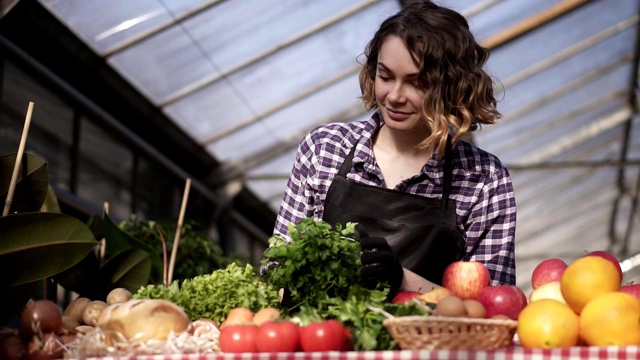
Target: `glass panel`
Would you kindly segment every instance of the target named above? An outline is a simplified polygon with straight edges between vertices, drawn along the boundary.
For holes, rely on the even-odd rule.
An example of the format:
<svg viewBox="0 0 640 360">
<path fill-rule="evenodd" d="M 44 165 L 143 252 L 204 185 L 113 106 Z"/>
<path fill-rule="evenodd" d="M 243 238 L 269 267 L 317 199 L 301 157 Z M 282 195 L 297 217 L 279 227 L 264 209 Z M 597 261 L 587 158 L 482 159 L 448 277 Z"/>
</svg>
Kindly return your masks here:
<svg viewBox="0 0 640 360">
<path fill-rule="evenodd" d="M 193 9 L 215 1 L 195 0 L 166 0 L 162 1 L 154 0 L 111 0 L 107 1 L 97 0 L 39 0 L 45 7 L 55 15 L 91 47 L 98 53 L 104 54 L 125 43 L 148 32 L 172 22 L 174 18 L 180 16 Z"/>
<path fill-rule="evenodd" d="M 128 218 L 131 211 L 131 183 L 133 163 L 133 156 L 131 150 L 123 145 L 119 141 L 87 119 L 83 119 L 81 128 L 80 157 L 78 164 L 78 184 L 77 195 L 102 208 L 104 202 L 109 202 L 109 215 L 115 219 L 123 219 Z"/>
<path fill-rule="evenodd" d="M 323 83 L 346 71 L 350 71 L 358 68 L 357 59 L 362 52 L 383 13 L 390 13 L 395 8 L 384 2 L 367 8 L 348 19 L 337 23 L 310 36 L 294 46 L 286 48 L 244 70 L 229 76 L 232 82 L 247 100 L 248 104 L 258 112 L 262 112 L 314 88 Z"/>
<path fill-rule="evenodd" d="M 371 6 L 357 14 L 322 31 L 302 40 L 294 46 L 286 48 L 202 90 L 166 107 L 165 111 L 177 121 L 186 131 L 200 142 L 251 117 L 278 106 L 331 79 L 339 73 L 355 69 L 357 65 L 356 60 L 380 20 L 398 5 L 394 2 L 382 2 Z"/>
<path fill-rule="evenodd" d="M 157 104 L 165 100 L 167 96 L 202 80 L 217 75 L 219 71 L 215 63 L 210 61 L 198 46 L 194 46 L 193 39 L 180 27 L 173 27 L 141 42 L 135 46 L 118 53 L 108 59 L 109 63 L 134 85 L 140 91 Z"/>
<path fill-rule="evenodd" d="M 631 1 L 629 2 L 593 2 L 564 17 L 559 21 L 552 22 L 508 44 L 493 51 L 488 64 L 490 71 L 501 80 L 505 80 L 510 76 L 563 51 L 579 42 L 589 38 L 633 15 L 636 5 Z M 626 39 L 622 41 L 608 44 L 614 47 L 605 51 L 603 56 L 619 55 L 617 49 L 622 49 L 627 52 L 632 51 L 633 39 Z M 587 57 L 581 60 L 593 68 L 595 59 Z"/>
<path fill-rule="evenodd" d="M 348 9 L 362 0 L 334 0 L 312 1 L 286 0 L 244 0 L 242 1 L 227 1 L 185 22 L 184 26 L 201 45 L 215 63 L 223 70 L 227 70 L 247 61 L 304 32 L 322 22 Z"/>
<path fill-rule="evenodd" d="M 300 140 L 313 127 L 331 119 L 335 121 L 348 121 L 347 115 L 356 112 L 364 113 L 365 109 L 358 98 L 360 92 L 357 75 L 352 75 L 336 84 L 320 91 L 273 114 L 249 126 L 223 138 L 207 147 L 219 160 L 224 161 L 232 159 L 242 158 L 254 153 L 258 153 L 281 141 Z"/>
</svg>

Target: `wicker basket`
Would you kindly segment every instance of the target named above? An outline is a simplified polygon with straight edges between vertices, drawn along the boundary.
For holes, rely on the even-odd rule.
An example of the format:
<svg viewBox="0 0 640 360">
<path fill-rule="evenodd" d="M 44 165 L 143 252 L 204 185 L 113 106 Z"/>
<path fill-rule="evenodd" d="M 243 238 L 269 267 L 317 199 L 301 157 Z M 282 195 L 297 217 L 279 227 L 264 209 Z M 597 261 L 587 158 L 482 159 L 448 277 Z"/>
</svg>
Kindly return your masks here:
<svg viewBox="0 0 640 360">
<path fill-rule="evenodd" d="M 385 319 L 383 324 L 402 350 L 490 350 L 509 347 L 517 330 L 517 321 L 497 319 L 478 319 L 437 316 L 404 316 Z"/>
</svg>

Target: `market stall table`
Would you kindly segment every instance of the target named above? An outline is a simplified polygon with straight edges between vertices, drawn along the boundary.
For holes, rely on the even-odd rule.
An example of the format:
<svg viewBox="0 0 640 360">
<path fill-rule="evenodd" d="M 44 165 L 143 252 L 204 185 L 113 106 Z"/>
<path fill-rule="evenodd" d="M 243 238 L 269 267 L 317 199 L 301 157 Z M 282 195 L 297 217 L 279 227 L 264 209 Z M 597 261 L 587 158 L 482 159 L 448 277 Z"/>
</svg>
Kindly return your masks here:
<svg viewBox="0 0 640 360">
<path fill-rule="evenodd" d="M 443 360 L 454 359 L 477 360 L 508 360 L 513 359 L 538 360 L 549 359 L 592 360 L 617 359 L 623 360 L 630 359 L 640 359 L 640 346 L 609 347 L 576 347 L 560 349 L 525 349 L 521 347 L 512 347 L 504 349 L 489 351 L 444 350 L 432 351 L 369 351 L 355 352 L 273 353 L 252 354 L 248 353 L 236 354 L 220 354 L 198 355 L 194 354 L 184 355 L 167 355 L 139 356 L 134 358 L 126 357 L 116 357 L 94 358 L 96 360 L 222 360 Z"/>
</svg>

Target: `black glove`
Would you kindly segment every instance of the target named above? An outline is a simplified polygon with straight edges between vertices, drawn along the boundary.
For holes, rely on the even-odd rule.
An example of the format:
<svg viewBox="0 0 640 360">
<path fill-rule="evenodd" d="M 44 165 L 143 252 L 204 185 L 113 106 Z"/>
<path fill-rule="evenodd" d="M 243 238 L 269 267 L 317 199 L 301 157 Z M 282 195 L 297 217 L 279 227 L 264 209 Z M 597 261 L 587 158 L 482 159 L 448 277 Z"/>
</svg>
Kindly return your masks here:
<svg viewBox="0 0 640 360">
<path fill-rule="evenodd" d="M 361 257 L 362 267 L 360 271 L 361 278 L 363 282 L 363 286 L 370 289 L 375 289 L 378 283 L 383 282 L 387 283 L 391 289 L 389 295 L 391 297 L 397 292 L 403 280 L 403 268 L 397 259 L 395 254 L 386 240 L 381 237 L 368 237 L 364 234 L 360 234 L 360 240 L 362 252 Z"/>
</svg>

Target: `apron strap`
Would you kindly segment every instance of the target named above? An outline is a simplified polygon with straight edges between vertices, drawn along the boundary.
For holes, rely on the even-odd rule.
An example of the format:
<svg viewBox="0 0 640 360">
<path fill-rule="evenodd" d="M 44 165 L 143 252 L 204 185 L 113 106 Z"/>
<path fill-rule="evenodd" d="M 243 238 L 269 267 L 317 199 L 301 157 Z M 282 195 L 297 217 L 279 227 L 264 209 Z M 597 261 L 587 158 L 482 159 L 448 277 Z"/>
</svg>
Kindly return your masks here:
<svg viewBox="0 0 640 360">
<path fill-rule="evenodd" d="M 451 188 L 453 168 L 453 152 L 450 135 L 448 136 L 446 145 L 443 172 L 444 170 L 443 189 L 443 193 L 441 201 L 441 208 L 447 210 L 449 201 L 448 199 L 451 192 Z M 342 164 L 337 175 L 346 178 L 352 166 L 352 162 L 358 142 L 356 142 L 352 147 L 348 155 Z"/>
<path fill-rule="evenodd" d="M 348 173 L 350 170 L 352 166 L 352 159 L 353 159 L 358 142 L 356 142 L 352 147 L 347 157 L 346 157 L 339 170 L 338 175 L 339 176 L 346 178 Z"/>
</svg>

